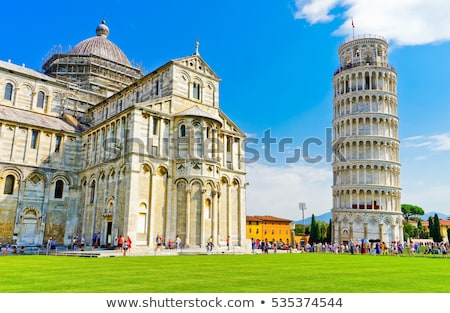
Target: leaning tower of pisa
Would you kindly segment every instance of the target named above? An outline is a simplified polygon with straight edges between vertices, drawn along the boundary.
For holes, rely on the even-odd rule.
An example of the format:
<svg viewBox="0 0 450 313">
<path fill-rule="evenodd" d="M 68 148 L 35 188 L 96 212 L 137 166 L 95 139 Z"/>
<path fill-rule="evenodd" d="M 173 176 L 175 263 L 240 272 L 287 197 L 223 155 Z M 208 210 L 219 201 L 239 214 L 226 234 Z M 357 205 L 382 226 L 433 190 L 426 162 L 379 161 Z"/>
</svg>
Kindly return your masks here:
<svg viewBox="0 0 450 313">
<path fill-rule="evenodd" d="M 334 98 L 333 103 L 334 116 L 333 121 L 333 181 L 332 192 L 333 196 L 332 221 L 332 240 L 338 243 L 345 243 L 350 241 L 377 240 L 382 242 L 403 241 L 403 231 L 401 205 L 400 170 L 398 128 L 397 74 L 395 70 L 388 62 L 388 42 L 379 36 L 365 35 L 345 42 L 338 48 L 339 68 L 335 71 L 333 79 Z"/>
</svg>

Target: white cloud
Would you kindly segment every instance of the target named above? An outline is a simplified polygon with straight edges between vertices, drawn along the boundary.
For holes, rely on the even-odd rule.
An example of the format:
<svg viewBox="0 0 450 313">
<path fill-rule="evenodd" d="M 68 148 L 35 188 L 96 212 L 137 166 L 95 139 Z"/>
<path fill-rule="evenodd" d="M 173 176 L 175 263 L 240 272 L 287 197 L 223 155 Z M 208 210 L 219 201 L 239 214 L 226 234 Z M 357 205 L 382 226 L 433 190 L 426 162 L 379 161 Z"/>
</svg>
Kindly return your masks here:
<svg viewBox="0 0 450 313">
<path fill-rule="evenodd" d="M 433 150 L 438 151 L 450 151 L 450 133 L 444 133 L 446 134 L 437 135 L 429 137 L 434 140 L 435 140 L 435 143 L 432 147 Z"/>
<path fill-rule="evenodd" d="M 419 148 L 420 147 L 426 147 L 431 150 L 436 151 L 450 151 L 450 133 L 444 133 L 436 135 L 428 136 L 416 136 L 405 138 L 403 141 L 404 146 L 407 147 Z"/>
<path fill-rule="evenodd" d="M 305 212 L 305 218 L 314 214 L 317 216 L 330 211 L 332 203 L 332 194 L 331 190 L 332 178 L 331 165 L 329 168 L 309 165 L 303 165 L 299 163 L 291 164 L 286 167 L 280 167 L 270 166 L 265 163 L 247 164 L 247 180 L 250 184 L 247 190 L 247 215 L 271 215 L 283 218 L 298 220 L 302 218 L 302 214 L 299 208 L 299 202 L 305 202 L 307 208 Z"/>
<path fill-rule="evenodd" d="M 351 37 L 354 29 L 355 35 L 370 34 L 381 35 L 396 45 L 417 45 L 442 42 L 450 40 L 450 2 L 446 0 L 376 0 L 296 0 L 297 10 L 294 14 L 295 18 L 307 20 L 311 24 L 329 22 L 337 18 L 330 11 L 339 8 L 343 10 L 342 16 L 337 17 L 343 19 L 342 23 L 333 34 Z M 352 18 L 355 26 L 352 30 Z"/>
<path fill-rule="evenodd" d="M 298 10 L 295 14 L 295 18 L 300 19 L 306 19 L 309 23 L 313 24 L 318 23 L 328 22 L 332 21 L 335 17 L 329 14 L 330 10 L 338 4 L 341 0 L 322 0 L 318 1 L 310 0 L 296 0 L 296 6 Z"/>
</svg>

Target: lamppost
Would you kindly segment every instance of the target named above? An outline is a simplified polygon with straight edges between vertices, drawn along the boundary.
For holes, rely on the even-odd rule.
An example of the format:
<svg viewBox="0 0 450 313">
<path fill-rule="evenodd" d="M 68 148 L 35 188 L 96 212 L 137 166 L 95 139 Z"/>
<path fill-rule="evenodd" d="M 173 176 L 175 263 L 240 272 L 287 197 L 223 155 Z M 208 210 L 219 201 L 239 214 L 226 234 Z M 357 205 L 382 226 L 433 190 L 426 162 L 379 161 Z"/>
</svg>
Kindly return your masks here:
<svg viewBox="0 0 450 313">
<path fill-rule="evenodd" d="M 302 212 L 303 223 L 303 227 L 305 227 L 304 211 L 306 210 L 306 203 L 300 202 L 299 204 L 299 208 Z"/>
</svg>

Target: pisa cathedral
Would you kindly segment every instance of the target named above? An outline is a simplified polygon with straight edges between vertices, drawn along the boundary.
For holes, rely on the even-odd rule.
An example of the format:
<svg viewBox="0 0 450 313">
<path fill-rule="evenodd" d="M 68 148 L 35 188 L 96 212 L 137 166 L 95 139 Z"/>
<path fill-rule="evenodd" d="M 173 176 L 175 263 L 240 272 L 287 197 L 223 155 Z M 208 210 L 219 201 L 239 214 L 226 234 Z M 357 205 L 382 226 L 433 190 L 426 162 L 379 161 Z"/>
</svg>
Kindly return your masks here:
<svg viewBox="0 0 450 313">
<path fill-rule="evenodd" d="M 395 241 L 403 242 L 403 233 L 401 203 L 400 172 L 398 125 L 397 72 L 388 62 L 388 42 L 383 38 L 370 35 L 352 39 L 341 45 L 338 51 L 340 64 L 333 77 L 334 100 L 333 105 L 334 112 L 333 125 L 333 146 L 334 152 L 332 197 L 333 201 L 332 216 L 332 240 L 339 243 L 345 243 L 351 240 L 379 240 L 388 243 Z"/>
<path fill-rule="evenodd" d="M 198 53 L 198 43 L 192 55 L 172 60 L 146 75 L 137 67 L 132 65 L 123 51 L 108 39 L 109 29 L 103 20 L 96 29 L 96 35 L 78 43 L 68 53 L 56 52 L 44 60 L 42 71 L 35 71 L 8 61 L 0 61 L 0 242 L 29 246 L 39 246 L 53 236 L 58 244 L 69 245 L 74 236 L 84 237 L 88 243 L 94 234 L 101 234 L 100 245 L 113 246 L 116 238 L 121 234 L 132 237 L 134 247 L 154 248 L 156 235 L 162 236 L 164 241 L 173 240 L 178 235 L 186 247 L 204 246 L 211 235 L 215 244 L 224 245 L 228 236 L 233 247 L 245 247 L 246 189 L 244 155 L 243 149 L 245 134 L 219 107 L 219 78 Z"/>
</svg>

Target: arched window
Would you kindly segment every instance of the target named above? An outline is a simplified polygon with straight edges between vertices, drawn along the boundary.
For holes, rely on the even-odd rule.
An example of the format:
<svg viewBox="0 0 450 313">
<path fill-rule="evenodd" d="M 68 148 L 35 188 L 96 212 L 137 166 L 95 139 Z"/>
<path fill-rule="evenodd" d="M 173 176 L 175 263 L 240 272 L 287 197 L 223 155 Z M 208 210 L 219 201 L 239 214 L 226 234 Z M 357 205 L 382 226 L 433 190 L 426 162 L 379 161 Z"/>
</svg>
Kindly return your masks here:
<svg viewBox="0 0 450 313">
<path fill-rule="evenodd" d="M 140 92 L 138 91 L 136 91 L 135 96 L 135 102 L 138 103 L 140 98 Z"/>
<path fill-rule="evenodd" d="M 90 187 L 90 194 L 89 203 L 92 203 L 90 204 L 94 203 L 95 197 L 95 181 L 93 182 L 92 183 Z"/>
<path fill-rule="evenodd" d="M 193 98 L 200 100 L 201 91 L 200 86 L 200 84 L 195 82 L 193 84 Z"/>
<path fill-rule="evenodd" d="M 186 127 L 185 125 L 181 125 L 180 128 L 180 137 L 186 137 Z"/>
<path fill-rule="evenodd" d="M 7 83 L 5 89 L 4 99 L 7 100 L 12 100 L 13 86 L 11 83 Z"/>
<path fill-rule="evenodd" d="M 153 120 L 153 135 L 158 135 L 159 119 L 158 119 L 154 117 Z"/>
<path fill-rule="evenodd" d="M 37 103 L 37 107 L 40 108 L 44 108 L 45 96 L 44 92 L 42 91 L 41 90 L 38 94 Z"/>
<path fill-rule="evenodd" d="M 64 182 L 61 180 L 57 180 L 55 184 L 55 189 L 54 198 L 60 199 L 63 198 Z"/>
<path fill-rule="evenodd" d="M 14 175 L 8 175 L 5 180 L 4 193 L 5 194 L 13 194 L 15 182 L 15 178 Z"/>
<path fill-rule="evenodd" d="M 62 136 L 60 135 L 56 135 L 55 140 L 55 152 L 60 152 L 61 146 L 61 142 Z"/>
<path fill-rule="evenodd" d="M 30 145 L 31 149 L 35 149 L 37 148 L 38 138 L 39 132 L 36 130 L 32 130 L 31 139 L 31 141 Z"/>
</svg>

